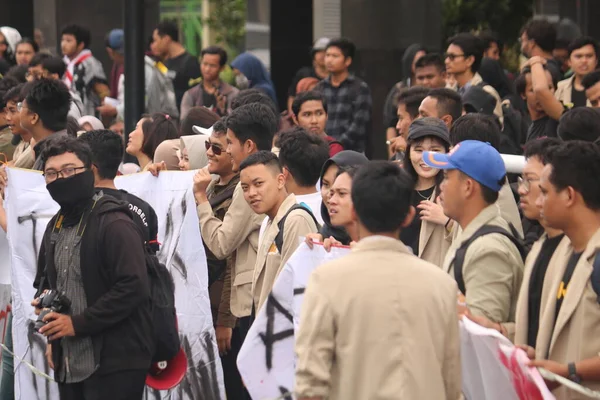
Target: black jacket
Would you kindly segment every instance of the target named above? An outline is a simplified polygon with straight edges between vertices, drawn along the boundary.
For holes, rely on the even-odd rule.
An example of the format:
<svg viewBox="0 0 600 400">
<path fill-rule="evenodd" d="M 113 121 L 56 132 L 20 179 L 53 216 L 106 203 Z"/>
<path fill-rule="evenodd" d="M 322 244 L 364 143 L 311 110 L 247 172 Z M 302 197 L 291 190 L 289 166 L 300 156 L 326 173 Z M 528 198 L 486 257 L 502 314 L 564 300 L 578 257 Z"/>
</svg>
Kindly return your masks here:
<svg viewBox="0 0 600 400">
<path fill-rule="evenodd" d="M 143 244 L 140 230 L 134 223 L 130 212 L 126 204 L 109 196 L 104 196 L 99 198 L 89 217 L 81 241 L 81 274 L 88 306 L 82 314 L 71 316 L 76 337 L 91 336 L 94 349 L 94 357 L 97 367 L 97 372 L 101 374 L 124 370 L 149 369 L 154 349 L 153 329 L 151 319 L 149 279 L 147 274 Z M 46 229 L 40 251 L 34 287 L 39 291 L 56 287 L 57 274 L 54 262 L 54 250 L 50 240 L 57 215 L 49 223 Z M 61 362 L 59 341 L 53 341 L 53 362 L 57 371 Z M 46 277 L 41 288 L 40 282 L 44 272 Z"/>
</svg>

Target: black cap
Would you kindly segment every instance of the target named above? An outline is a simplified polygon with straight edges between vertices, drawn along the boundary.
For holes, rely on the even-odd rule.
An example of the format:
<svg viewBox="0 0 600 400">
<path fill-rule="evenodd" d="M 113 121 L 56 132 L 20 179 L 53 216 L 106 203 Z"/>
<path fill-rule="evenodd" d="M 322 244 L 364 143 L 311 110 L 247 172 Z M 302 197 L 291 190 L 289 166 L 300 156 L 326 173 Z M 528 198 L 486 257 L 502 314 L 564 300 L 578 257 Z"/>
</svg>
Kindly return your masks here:
<svg viewBox="0 0 600 400">
<path fill-rule="evenodd" d="M 409 128 L 407 141 L 411 142 L 426 136 L 433 136 L 438 138 L 448 145 L 450 145 L 449 131 L 445 123 L 440 119 L 432 117 L 424 117 L 413 121 Z"/>
<path fill-rule="evenodd" d="M 487 115 L 493 116 L 496 105 L 496 98 L 479 86 L 470 86 L 462 96 L 463 107 L 467 113 L 481 113 Z"/>
</svg>

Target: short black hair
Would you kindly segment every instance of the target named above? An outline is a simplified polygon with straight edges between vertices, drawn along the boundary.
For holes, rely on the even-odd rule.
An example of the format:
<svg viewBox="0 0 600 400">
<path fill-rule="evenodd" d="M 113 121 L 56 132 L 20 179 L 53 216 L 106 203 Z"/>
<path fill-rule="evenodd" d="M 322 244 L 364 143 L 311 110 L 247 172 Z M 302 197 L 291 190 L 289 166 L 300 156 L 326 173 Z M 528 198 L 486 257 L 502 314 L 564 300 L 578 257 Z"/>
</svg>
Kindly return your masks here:
<svg viewBox="0 0 600 400">
<path fill-rule="evenodd" d="M 549 157 L 552 170 L 549 180 L 556 189 L 560 191 L 570 186 L 582 195 L 584 201 L 587 207 L 593 210 L 600 210 L 600 152 L 598 146 L 587 142 L 577 141 L 570 141 L 554 148 L 550 152 Z"/>
<path fill-rule="evenodd" d="M 527 74 L 531 74 L 531 69 L 528 65 L 527 67 L 523 68 L 521 72 L 515 81 L 515 88 L 517 92 L 520 96 L 525 96 L 526 86 L 527 83 L 526 78 Z M 554 74 L 550 73 L 552 80 L 554 88 L 558 88 L 557 87 L 558 82 Z M 543 64 L 543 69 L 550 72 L 547 66 Z"/>
<path fill-rule="evenodd" d="M 600 81 L 600 69 L 591 72 L 585 76 L 582 80 L 582 85 L 586 90 L 589 89 Z"/>
<path fill-rule="evenodd" d="M 64 35 L 73 35 L 76 41 L 77 45 L 83 42 L 84 48 L 88 48 L 91 44 L 91 36 L 90 31 L 86 28 L 80 25 L 75 24 L 71 24 L 64 27 L 61 32 L 61 36 Z"/>
<path fill-rule="evenodd" d="M 212 128 L 213 128 L 212 134 L 216 136 L 222 136 L 226 134 L 227 129 L 224 117 L 216 122 L 215 123 Z"/>
<path fill-rule="evenodd" d="M 165 19 L 158 24 L 155 29 L 160 37 L 169 36 L 174 42 L 179 42 L 179 30 L 176 21 L 168 19 Z"/>
<path fill-rule="evenodd" d="M 240 107 L 232 111 L 226 119 L 227 130 L 231 130 L 242 144 L 249 140 L 253 141 L 259 151 L 262 150 L 269 151 L 272 147 L 273 137 L 278 128 L 278 119 L 270 107 L 261 103 L 252 103 Z"/>
<path fill-rule="evenodd" d="M 352 183 L 351 196 L 354 208 L 360 222 L 370 233 L 388 233 L 397 231 L 405 220 L 409 212 L 415 183 L 413 179 L 397 164 L 389 161 L 373 161 L 360 166 L 353 179 Z"/>
<path fill-rule="evenodd" d="M 481 40 L 483 45 L 484 52 L 488 50 L 492 45 L 494 43 L 496 43 L 498 47 L 500 57 L 502 54 L 504 45 L 503 41 L 499 37 L 499 35 L 495 32 L 487 30 L 480 32 L 478 36 Z"/>
<path fill-rule="evenodd" d="M 548 164 L 549 160 L 548 154 L 554 147 L 562 145 L 563 143 L 560 139 L 554 138 L 544 138 L 540 138 L 532 140 L 526 143 L 524 150 L 524 156 L 526 160 L 532 157 L 537 157 L 543 165 Z"/>
<path fill-rule="evenodd" d="M 438 53 L 429 53 L 419 58 L 415 64 L 415 70 L 419 68 L 425 68 L 423 67 L 433 66 L 437 68 L 441 72 L 445 72 L 445 63 L 442 55 Z"/>
<path fill-rule="evenodd" d="M 25 99 L 29 110 L 39 115 L 41 121 L 44 127 L 54 132 L 66 129 L 67 121 L 67 116 L 70 109 L 71 97 L 69 90 L 63 82 L 56 80 L 42 79 L 33 83 Z"/>
<path fill-rule="evenodd" d="M 564 141 L 580 140 L 588 142 L 593 142 L 600 137 L 600 110 L 596 108 L 586 107 L 577 107 L 566 112 L 560 117 L 557 131 L 560 138 Z"/>
<path fill-rule="evenodd" d="M 19 83 L 23 83 L 27 82 L 28 65 L 13 65 L 8 71 L 5 75 L 4 78 L 10 77 L 16 79 Z"/>
<path fill-rule="evenodd" d="M 494 149 L 499 150 L 501 138 L 501 131 L 494 117 L 478 113 L 472 113 L 459 117 L 453 124 L 450 130 L 450 141 L 453 146 L 465 140 L 475 140 L 489 143 Z"/>
<path fill-rule="evenodd" d="M 85 143 L 69 136 L 55 135 L 48 138 L 40 157 L 43 163 L 43 167 L 45 170 L 45 165 L 49 158 L 61 155 L 67 153 L 73 153 L 81 160 L 86 168 L 91 168 L 92 164 L 92 155 L 89 146 Z"/>
<path fill-rule="evenodd" d="M 452 116 L 453 122 L 460 118 L 462 114 L 463 109 L 461 96 L 455 90 L 444 88 L 439 89 L 434 89 L 429 92 L 427 96 L 433 98 L 437 100 L 437 110 L 440 115 L 448 115 Z"/>
<path fill-rule="evenodd" d="M 58 74 L 59 78 L 63 76 L 66 70 L 66 65 L 62 59 L 58 57 L 51 56 L 43 60 L 41 64 L 43 69 L 47 70 L 51 74 Z"/>
<path fill-rule="evenodd" d="M 337 38 L 330 40 L 326 47 L 327 50 L 331 47 L 336 47 L 340 49 L 345 58 L 351 57 L 350 58 L 354 59 L 356 48 L 353 42 L 346 38 Z"/>
<path fill-rule="evenodd" d="M 118 134 L 109 130 L 104 129 L 102 130 L 94 130 L 82 133 L 78 139 L 88 145 L 91 151 L 92 160 L 92 164 L 96 166 L 99 176 L 103 179 L 108 179 L 113 180 L 117 175 L 118 169 L 122 161 L 124 146 L 122 137 Z"/>
<path fill-rule="evenodd" d="M 469 33 L 460 33 L 448 39 L 447 45 L 454 45 L 460 47 L 463 53 L 465 58 L 472 56 L 474 57 L 474 61 L 471 67 L 472 72 L 475 73 L 479 70 L 483 56 L 484 48 L 482 40 L 473 34 Z"/>
<path fill-rule="evenodd" d="M 5 106 L 8 101 L 20 102 L 22 101 L 24 97 L 22 93 L 23 88 L 26 84 L 20 83 L 16 85 L 5 91 L 5 93 L 2 98 L 3 102 L 4 102 Z M 1 89 L 0 92 L 1 94 Z"/>
<path fill-rule="evenodd" d="M 35 54 L 39 52 L 39 47 L 37 43 L 32 39 L 28 37 L 23 37 L 20 41 L 16 43 L 15 48 L 15 53 L 16 55 L 16 51 L 19 45 L 24 44 L 29 44 L 33 49 Z"/>
<path fill-rule="evenodd" d="M 555 40 L 555 45 L 553 50 L 568 50 L 570 42 L 568 41 L 570 40 L 559 38 L 557 36 L 556 42 Z"/>
<path fill-rule="evenodd" d="M 544 52 L 551 52 L 554 50 L 557 36 L 556 28 L 554 24 L 545 19 L 534 18 L 528 21 L 522 29 L 521 33 L 525 32 L 529 40 L 533 40 Z"/>
<path fill-rule="evenodd" d="M 45 59 L 52 57 L 52 55 L 44 52 L 37 52 L 33 57 L 29 64 L 29 67 L 35 67 L 41 65 Z M 64 65 L 64 60 L 63 63 Z"/>
<path fill-rule="evenodd" d="M 282 172 L 282 168 L 280 162 L 278 158 L 275 154 L 270 151 L 261 150 L 252 154 L 245 159 L 240 165 L 240 172 L 246 168 L 251 166 L 258 165 L 265 165 L 266 167 L 270 167 L 276 170 L 280 173 Z"/>
<path fill-rule="evenodd" d="M 249 104 L 255 103 L 259 103 L 263 104 L 267 106 L 272 110 L 275 115 L 279 114 L 276 104 L 273 101 L 266 93 L 258 89 L 252 88 L 240 91 L 238 95 L 232 100 L 231 105 L 231 109 L 234 110 L 242 106 Z"/>
<path fill-rule="evenodd" d="M 21 84 L 16 80 L 15 79 L 8 77 L 10 78 L 5 78 L 0 80 L 0 112 L 4 112 L 4 107 L 5 109 L 7 101 L 5 98 L 6 94 L 11 90 Z"/>
<path fill-rule="evenodd" d="M 478 182 L 480 186 L 483 199 L 489 205 L 496 203 L 499 197 L 499 192 L 497 192 Z M 506 181 L 506 174 L 499 182 L 502 187 Z"/>
<path fill-rule="evenodd" d="M 597 59 L 600 55 L 600 46 L 597 40 L 591 37 L 587 36 L 583 36 L 575 39 L 569 43 L 568 47 L 568 51 L 569 57 L 573 51 L 580 49 L 590 44 L 593 48 Z"/>
<path fill-rule="evenodd" d="M 279 143 L 280 150 L 279 157 L 282 166 L 289 170 L 296 182 L 303 187 L 314 187 L 319 180 L 322 167 L 329 158 L 329 145 L 323 138 L 315 134 L 310 133 L 303 128 L 296 126 L 281 133 Z"/>
<path fill-rule="evenodd" d="M 412 87 L 402 91 L 398 94 L 396 103 L 399 105 L 404 104 L 407 112 L 414 120 L 419 114 L 419 108 L 422 102 L 430 93 L 430 89 L 423 87 L 417 86 Z"/>
<path fill-rule="evenodd" d="M 296 117 L 297 117 L 300 112 L 302 106 L 305 102 L 310 101 L 319 101 L 322 103 L 325 113 L 328 112 L 327 108 L 327 104 L 325 98 L 321 92 L 316 90 L 312 90 L 297 94 L 292 104 L 292 111 Z"/>
<path fill-rule="evenodd" d="M 199 126 L 203 128 L 207 129 L 214 125 L 219 119 L 219 115 L 204 106 L 200 106 L 190 108 L 186 116 L 181 120 L 180 127 L 179 131 L 181 136 L 194 135 L 193 126 Z"/>
<path fill-rule="evenodd" d="M 206 54 L 214 55 L 218 55 L 219 57 L 219 62 L 221 67 L 225 65 L 227 62 L 228 57 L 227 53 L 222 47 L 218 46 L 211 46 L 204 48 L 201 52 L 201 57 L 202 57 Z"/>
<path fill-rule="evenodd" d="M 167 140 L 176 139 L 180 137 L 175 123 L 170 117 L 162 113 L 156 113 L 142 123 L 142 129 L 144 137 L 141 151 L 150 158 L 154 160 L 154 155 L 157 148 L 163 141 Z"/>
</svg>

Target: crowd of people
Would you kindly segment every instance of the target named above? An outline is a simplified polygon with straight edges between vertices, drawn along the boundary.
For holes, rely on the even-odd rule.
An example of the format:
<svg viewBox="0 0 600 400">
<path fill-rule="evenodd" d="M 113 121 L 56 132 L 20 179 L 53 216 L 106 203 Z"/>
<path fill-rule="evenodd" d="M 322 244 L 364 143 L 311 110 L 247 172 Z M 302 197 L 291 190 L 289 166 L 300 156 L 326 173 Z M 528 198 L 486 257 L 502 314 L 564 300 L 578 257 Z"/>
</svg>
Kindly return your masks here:
<svg viewBox="0 0 600 400">
<path fill-rule="evenodd" d="M 316 268 L 307 285 L 296 342 L 296 395 L 298 399 L 461 398 L 459 319 L 464 317 L 502 334 L 526 351 L 533 366 L 542 367 L 591 389 L 600 390 L 600 345 L 595 335 L 600 324 L 600 262 L 596 261 L 600 240 L 600 95 L 599 42 L 586 36 L 571 37 L 561 60 L 555 25 L 536 18 L 522 28 L 520 42 L 524 59 L 518 74 L 506 73 L 499 60 L 504 46 L 492 33 L 461 33 L 449 39 L 442 55 L 416 43 L 406 49 L 400 70 L 403 78 L 391 88 L 382 111 L 389 161 L 370 161 L 364 154 L 374 112 L 369 84 L 351 72 L 356 46 L 347 38 L 317 40 L 311 50 L 312 66 L 303 66 L 292 80 L 282 113 L 267 69 L 257 57 L 245 51 L 228 64 L 228 53 L 217 45 L 203 49 L 198 59 L 185 50 L 174 22 L 161 22 L 154 31 L 145 58 L 146 111 L 124 144 L 124 34 L 117 28 L 106 35 L 106 49 L 114 64 L 108 78 L 90 50 L 90 33 L 84 26 L 65 26 L 61 38 L 62 59 L 40 51 L 37 42 L 1 29 L 0 52 L 0 151 L 7 166 L 41 171 L 60 210 L 48 225 L 40 253 L 35 285 L 39 295 L 54 288 L 72 300 L 69 312 L 45 314 L 41 333 L 49 338 L 47 354 L 63 399 L 140 399 L 151 360 L 153 343 L 145 253 L 158 251 L 158 216 L 146 201 L 116 188 L 114 177 L 143 171 L 197 170 L 191 183 L 207 259 L 209 292 L 214 327 L 229 400 L 249 398 L 236 365 L 237 355 L 256 316 L 266 302 L 277 277 L 304 237 L 309 247 L 351 246 L 351 254 Z M 13 359 L 4 351 L 0 399 L 13 398 Z M 525 165 L 521 175 L 508 174 L 501 154 L 524 155 Z M 577 399 L 575 393 L 548 381 L 558 399 Z M 11 186 L 4 167 L 0 171 L 1 190 Z M 7 212 L 0 206 L 0 227 L 7 230 Z M 124 151 L 137 162 L 123 163 Z M 221 77 L 231 67 L 231 82 Z M 10 328 L 5 345 L 12 346 Z"/>
</svg>

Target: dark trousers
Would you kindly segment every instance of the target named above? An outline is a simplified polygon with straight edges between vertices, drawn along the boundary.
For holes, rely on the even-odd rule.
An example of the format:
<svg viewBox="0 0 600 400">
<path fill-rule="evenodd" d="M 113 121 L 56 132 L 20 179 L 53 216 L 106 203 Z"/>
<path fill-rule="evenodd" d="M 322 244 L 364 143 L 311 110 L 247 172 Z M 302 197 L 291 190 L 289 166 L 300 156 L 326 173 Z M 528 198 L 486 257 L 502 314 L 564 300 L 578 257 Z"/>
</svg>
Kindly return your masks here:
<svg viewBox="0 0 600 400">
<path fill-rule="evenodd" d="M 233 329 L 231 341 L 231 348 L 226 355 L 221 356 L 221 362 L 224 374 L 224 380 L 227 399 L 245 399 L 250 397 L 246 397 L 246 390 L 244 386 L 236 364 L 237 357 L 243 342 L 239 326 Z"/>
<path fill-rule="evenodd" d="M 128 371 L 120 371 L 113 373 L 104 375 L 94 374 L 90 377 L 82 382 L 67 384 L 59 384 L 60 400 L 142 400 L 147 372 L 147 370 L 130 370 Z"/>
</svg>

